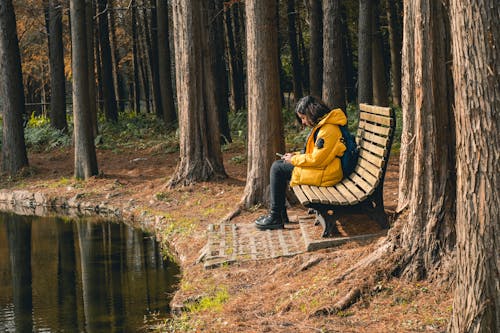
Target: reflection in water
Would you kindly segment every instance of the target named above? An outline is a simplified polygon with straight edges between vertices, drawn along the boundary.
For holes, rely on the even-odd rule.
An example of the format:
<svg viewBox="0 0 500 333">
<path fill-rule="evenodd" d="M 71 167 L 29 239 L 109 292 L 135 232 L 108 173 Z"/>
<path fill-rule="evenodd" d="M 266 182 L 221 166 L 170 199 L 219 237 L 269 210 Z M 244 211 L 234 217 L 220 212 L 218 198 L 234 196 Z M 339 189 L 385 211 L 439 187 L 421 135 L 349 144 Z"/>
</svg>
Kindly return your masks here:
<svg viewBox="0 0 500 333">
<path fill-rule="evenodd" d="M 163 262 L 157 243 L 150 237 L 123 224 L 111 223 L 95 223 L 84 221 L 73 223 L 54 218 L 33 218 L 0 213 L 0 332 L 109 332 L 138 331 L 144 327 L 144 317 L 159 312 L 164 318 L 169 312 L 168 306 L 179 269 L 172 262 Z"/>
</svg>

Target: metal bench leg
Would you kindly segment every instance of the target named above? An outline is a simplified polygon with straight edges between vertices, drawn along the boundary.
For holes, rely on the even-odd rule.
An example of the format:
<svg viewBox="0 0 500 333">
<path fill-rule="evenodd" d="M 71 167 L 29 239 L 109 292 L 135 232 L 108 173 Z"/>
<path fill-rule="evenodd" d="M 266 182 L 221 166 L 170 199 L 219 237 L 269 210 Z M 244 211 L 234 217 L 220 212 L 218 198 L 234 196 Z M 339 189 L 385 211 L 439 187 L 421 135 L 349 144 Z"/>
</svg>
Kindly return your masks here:
<svg viewBox="0 0 500 333">
<path fill-rule="evenodd" d="M 338 229 L 337 230 L 336 222 L 338 218 L 337 214 L 331 210 L 327 209 L 317 209 L 316 212 L 316 218 L 319 223 L 323 228 L 322 237 L 333 237 L 341 235 Z"/>
</svg>

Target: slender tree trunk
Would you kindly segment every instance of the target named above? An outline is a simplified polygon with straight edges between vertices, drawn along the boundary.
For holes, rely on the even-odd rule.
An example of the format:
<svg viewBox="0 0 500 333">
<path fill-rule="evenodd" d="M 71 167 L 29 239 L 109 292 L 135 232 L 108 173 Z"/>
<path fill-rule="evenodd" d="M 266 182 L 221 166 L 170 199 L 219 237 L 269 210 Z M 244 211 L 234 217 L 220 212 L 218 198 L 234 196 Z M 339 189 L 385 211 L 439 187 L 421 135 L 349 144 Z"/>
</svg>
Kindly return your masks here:
<svg viewBox="0 0 500 333">
<path fill-rule="evenodd" d="M 169 38 L 168 15 L 168 7 L 167 0 L 156 0 L 157 7 L 158 45 L 159 73 L 159 79 L 161 83 L 160 88 L 161 99 L 164 123 L 168 126 L 172 126 L 176 121 L 177 116 L 176 115 L 174 101 L 171 72 L 171 63 Z"/>
<path fill-rule="evenodd" d="M 150 80 L 151 74 L 149 70 L 149 58 L 146 43 L 146 30 L 143 24 L 144 20 L 143 19 L 141 23 L 141 16 L 138 11 L 138 20 L 140 23 L 138 27 L 138 51 L 140 56 L 138 60 L 139 60 L 139 65 L 141 82 L 144 94 L 146 105 L 146 112 L 149 113 L 151 112 L 151 99 Z"/>
<path fill-rule="evenodd" d="M 500 46 L 500 13 L 497 0 L 477 0 L 471 1 L 451 0 L 450 5 L 453 36 L 453 70 L 455 86 L 455 102 L 457 133 L 457 258 L 456 285 L 452 316 L 449 328 L 450 332 L 500 332 L 500 166 L 499 162 L 500 132 L 500 60 L 498 50 Z"/>
<path fill-rule="evenodd" d="M 175 43 L 177 90 L 179 113 L 180 145 L 180 159 L 176 171 L 169 182 L 169 186 L 180 184 L 186 185 L 199 181 L 204 181 L 214 178 L 226 177 L 222 161 L 222 154 L 220 148 L 220 135 L 216 110 L 216 98 L 214 90 L 216 77 L 210 62 L 214 45 L 209 45 L 208 31 L 209 26 L 206 3 L 193 0 L 174 0 L 173 5 L 174 39 Z"/>
<path fill-rule="evenodd" d="M 107 122 L 108 121 L 116 122 L 118 119 L 118 114 L 113 80 L 111 55 L 111 51 L 109 39 L 109 32 L 107 6 L 107 0 L 98 0 L 98 7 L 99 15 L 98 19 L 99 25 L 99 39 L 101 63 L 102 82 L 104 105 L 104 109 Z"/>
<path fill-rule="evenodd" d="M 401 22 L 397 8 L 398 1 L 390 0 L 386 0 L 387 15 L 389 38 L 391 61 L 390 75 L 392 102 L 396 106 L 401 106 L 401 47 L 402 43 Z"/>
<path fill-rule="evenodd" d="M 302 64 L 301 69 L 301 75 L 303 82 L 303 90 L 308 92 L 310 88 L 309 75 L 309 51 L 306 47 L 304 38 L 303 29 L 303 24 L 300 15 L 301 10 L 299 5 L 297 11 L 298 15 L 297 26 L 298 32 L 299 54 L 300 60 Z"/>
<path fill-rule="evenodd" d="M 294 100 L 297 101 L 303 96 L 301 66 L 298 47 L 297 42 L 297 37 L 296 20 L 297 14 L 295 4 L 295 0 L 287 0 L 287 7 L 288 29 L 288 41 L 289 43 L 292 62 L 292 76 L 293 84 Z"/>
<path fill-rule="evenodd" d="M 28 161 L 24 137 L 23 122 L 23 116 L 25 113 L 23 81 L 22 77 L 20 53 L 16 28 L 16 19 L 11 0 L 7 0 L 0 3 L 0 78 L 1 114 L 3 121 L 2 158 L 1 171 L 13 176 L 21 169 L 28 166 Z"/>
<path fill-rule="evenodd" d="M 140 110 L 140 90 L 139 67 L 139 61 L 137 28 L 137 4 L 136 0 L 131 0 L 131 19 L 132 31 L 133 65 L 133 71 L 134 103 L 134 111 L 139 114 Z"/>
<path fill-rule="evenodd" d="M 346 109 L 345 86 L 345 71 L 343 61 L 343 43 L 341 21 L 341 11 L 340 0 L 324 0 L 323 3 L 323 68 L 323 77 L 322 98 L 325 103 L 331 107 L 336 108 L 340 108 L 345 111 Z"/>
<path fill-rule="evenodd" d="M 234 73 L 232 77 L 234 81 L 234 110 L 238 111 L 244 108 L 246 104 L 245 101 L 244 69 L 243 56 L 243 46 L 242 48 L 244 32 L 244 21 L 242 17 L 242 13 L 245 7 L 236 2 L 231 8 L 232 18 L 232 30 L 233 32 L 235 49 L 233 62 L 234 64 Z"/>
<path fill-rule="evenodd" d="M 385 66 L 384 61 L 382 33 L 380 29 L 380 9 L 379 11 L 380 4 L 380 0 L 375 0 L 372 5 L 372 47 L 372 74 L 373 96 L 373 104 L 381 106 L 389 106 L 388 91 Z"/>
<path fill-rule="evenodd" d="M 371 32 L 372 0 L 359 0 L 359 10 L 358 33 L 358 103 L 367 103 L 371 104 L 373 99 L 372 76 L 372 39 Z"/>
<path fill-rule="evenodd" d="M 85 22 L 85 0 L 70 0 L 72 52 L 73 92 L 74 135 L 75 155 L 75 177 L 85 179 L 98 174 L 97 160 L 95 150 L 92 134 L 91 121 L 91 116 L 89 113 L 89 93 L 87 47 L 87 42 Z"/>
<path fill-rule="evenodd" d="M 284 141 L 281 129 L 282 125 L 279 85 L 278 80 L 279 76 L 278 59 L 277 60 L 278 34 L 275 18 L 276 12 L 276 1 L 246 0 L 247 28 L 248 94 L 248 156 L 247 179 L 242 202 L 245 207 L 251 207 L 257 203 L 268 202 L 269 171 L 274 158 L 274 153 L 284 149 Z"/>
<path fill-rule="evenodd" d="M 356 84 L 357 74 L 355 70 L 353 62 L 354 62 L 353 48 L 351 38 L 349 33 L 348 24 L 348 19 L 347 10 L 344 4 L 341 10 L 341 25 L 343 40 L 343 48 L 344 54 L 343 54 L 346 90 L 346 98 L 347 102 L 355 103 L 357 98 L 357 93 Z"/>
<path fill-rule="evenodd" d="M 410 279 L 440 278 L 445 279 L 450 278 L 455 240 L 455 207 L 456 197 L 454 188 L 455 180 L 455 143 L 452 98 L 448 89 L 452 84 L 449 65 L 451 58 L 449 28 L 445 9 L 442 3 L 429 0 L 418 0 L 405 2 L 405 34 L 403 80 L 405 90 L 409 93 L 403 101 L 403 134 L 408 135 L 402 143 L 400 162 L 401 167 L 400 178 L 407 188 L 401 188 L 399 208 L 404 209 L 409 213 L 398 220 L 397 225 L 401 228 L 396 241 L 396 247 L 403 253 L 398 261 L 398 273 Z"/>
<path fill-rule="evenodd" d="M 310 17 L 309 16 L 310 25 L 309 29 L 311 37 L 309 52 L 309 73 L 310 91 L 311 95 L 319 97 L 321 96 L 323 87 L 323 11 L 321 5 L 321 1 L 315 0 L 309 0 L 309 4 L 311 8 Z"/>
<path fill-rule="evenodd" d="M 97 98 L 98 93 L 96 90 L 96 74 L 95 67 L 96 63 L 95 58 L 95 47 L 96 43 L 94 43 L 95 30 L 94 27 L 95 26 L 93 18 L 94 17 L 95 9 L 92 1 L 86 1 L 85 13 L 86 15 L 86 28 L 88 68 L 89 98 L 89 112 L 91 120 L 91 124 L 92 132 L 94 139 L 98 134 L 98 119 L 97 115 L 98 111 L 98 103 Z"/>
<path fill-rule="evenodd" d="M 219 128 L 221 135 L 221 142 L 225 144 L 231 142 L 231 136 L 228 118 L 229 109 L 228 92 L 228 77 L 224 55 L 224 43 L 223 16 L 220 14 L 223 9 L 223 3 L 220 1 L 216 1 L 208 4 L 209 16 L 209 45 L 213 45 L 214 48 L 211 54 L 210 64 L 213 72 L 217 79 L 213 88 L 215 93 L 216 110 L 218 115 Z"/>
<path fill-rule="evenodd" d="M 117 105 L 120 112 L 124 112 L 124 105 L 123 100 L 124 98 L 123 79 L 119 69 L 119 65 L 118 64 L 120 59 L 116 35 L 116 25 L 115 14 L 113 10 L 111 10 L 108 15 L 109 25 L 109 29 L 110 45 L 111 53 L 112 69 L 114 90 L 117 102 Z M 114 0 L 108 0 L 108 7 L 112 9 L 114 8 Z"/>
<path fill-rule="evenodd" d="M 48 35 L 50 74 L 51 93 L 50 106 L 50 116 L 51 126 L 60 130 L 67 130 L 66 111 L 66 101 L 65 82 L 63 49 L 62 30 L 62 6 L 60 0 L 50 0 L 48 9 L 49 17 L 47 29 Z"/>
<path fill-rule="evenodd" d="M 153 87 L 155 106 L 156 111 L 158 119 L 163 119 L 164 115 L 164 112 L 162 108 L 159 69 L 158 44 L 158 15 L 157 11 L 156 0 L 150 0 L 151 11 L 150 18 L 150 32 L 150 50 L 149 50 L 151 62 L 150 64 L 152 73 Z"/>
</svg>

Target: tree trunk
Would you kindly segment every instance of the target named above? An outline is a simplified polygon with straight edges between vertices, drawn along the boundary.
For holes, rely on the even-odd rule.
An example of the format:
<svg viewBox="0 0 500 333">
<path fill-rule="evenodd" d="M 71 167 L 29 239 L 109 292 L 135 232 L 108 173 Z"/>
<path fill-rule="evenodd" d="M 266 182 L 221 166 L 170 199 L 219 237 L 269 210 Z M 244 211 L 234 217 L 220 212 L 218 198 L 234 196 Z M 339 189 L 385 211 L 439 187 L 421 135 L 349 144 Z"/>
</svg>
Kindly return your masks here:
<svg viewBox="0 0 500 333">
<path fill-rule="evenodd" d="M 300 17 L 300 4 L 297 10 L 298 15 L 297 26 L 298 32 L 299 54 L 300 60 L 302 64 L 301 69 L 301 75 L 303 82 L 303 90 L 308 92 L 310 88 L 309 75 L 309 51 L 306 46 L 305 43 L 303 31 L 303 23 Z"/>
<path fill-rule="evenodd" d="M 250 207 L 258 203 L 268 202 L 269 171 L 276 152 L 284 151 L 284 142 L 281 128 L 282 124 L 279 85 L 278 50 L 278 33 L 275 19 L 276 11 L 276 1 L 247 0 L 246 2 L 248 78 L 248 156 L 247 179 L 242 202 L 245 207 Z"/>
<path fill-rule="evenodd" d="M 500 266 L 500 166 L 499 162 L 500 132 L 500 80 L 500 60 L 498 50 L 500 46 L 500 13 L 497 0 L 476 0 L 472 1 L 450 0 L 453 46 L 453 69 L 455 88 L 455 102 L 457 133 L 457 258 L 456 286 L 450 328 L 450 332 L 500 332 L 500 282 L 499 278 Z"/>
<path fill-rule="evenodd" d="M 292 77 L 293 83 L 294 101 L 298 101 L 303 95 L 302 83 L 301 66 L 298 49 L 297 41 L 296 20 L 297 14 L 295 4 L 295 0 L 287 0 L 287 7 L 288 29 L 288 40 L 290 48 L 291 57 L 292 63 Z"/>
<path fill-rule="evenodd" d="M 48 35 L 50 74 L 51 93 L 50 106 L 50 118 L 51 126 L 57 129 L 67 131 L 65 96 L 66 98 L 65 85 L 64 62 L 62 32 L 62 13 L 61 2 L 58 0 L 50 0 L 48 9 L 49 17 L 47 29 Z"/>
<path fill-rule="evenodd" d="M 345 111 L 346 110 L 345 85 L 345 71 L 343 61 L 343 43 L 341 21 L 341 11 L 340 0 L 324 0 L 323 5 L 323 76 L 322 99 L 327 105 L 333 108 L 340 108 Z"/>
<path fill-rule="evenodd" d="M 315 0 L 309 0 L 309 4 L 311 8 L 309 19 L 310 23 L 309 30 L 311 35 L 311 39 L 309 49 L 309 76 L 310 94 L 317 97 L 320 97 L 322 93 L 323 79 L 323 12 L 321 6 L 321 1 Z"/>
<path fill-rule="evenodd" d="M 176 121 L 177 116 L 176 115 L 174 101 L 171 72 L 171 63 L 169 38 L 168 15 L 168 7 L 167 0 L 156 0 L 157 7 L 158 45 L 159 73 L 159 79 L 161 83 L 160 88 L 161 101 L 164 121 L 167 126 L 172 126 Z"/>
<path fill-rule="evenodd" d="M 94 46 L 99 44 L 94 42 L 95 31 L 94 26 L 95 26 L 93 16 L 94 18 L 95 9 L 92 1 L 86 1 L 85 13 L 86 15 L 86 27 L 88 70 L 88 76 L 89 112 L 91 121 L 92 135 L 94 139 L 98 134 L 98 121 L 97 117 L 98 109 L 98 93 L 96 90 L 96 77 L 95 66 L 96 62 L 95 58 L 95 50 Z M 99 62 L 98 58 L 97 62 Z"/>
<path fill-rule="evenodd" d="M 221 143 L 228 143 L 232 141 L 231 136 L 228 118 L 229 109 L 228 94 L 228 76 L 224 56 L 224 41 L 223 18 L 220 14 L 223 9 L 223 3 L 220 1 L 216 1 L 208 3 L 209 15 L 209 44 L 214 47 L 211 56 L 210 64 L 213 72 L 217 79 L 213 88 L 215 93 L 216 111 L 218 115 L 219 130 L 221 134 Z"/>
<path fill-rule="evenodd" d="M 146 40 L 146 33 L 145 29 L 143 25 L 144 19 L 141 23 L 141 16 L 139 12 L 137 17 L 139 22 L 138 29 L 138 46 L 139 60 L 138 58 L 140 80 L 144 94 L 144 96 L 146 107 L 146 113 L 151 113 L 151 102 L 150 77 L 151 77 L 149 69 L 149 58 L 145 38 Z"/>
<path fill-rule="evenodd" d="M 85 21 L 85 0 L 70 0 L 71 29 L 72 49 L 72 63 L 73 81 L 72 85 L 73 97 L 74 131 L 75 159 L 75 177 L 79 179 L 85 179 L 98 174 L 97 161 L 91 127 L 91 120 L 89 112 L 89 96 L 87 44 Z"/>
<path fill-rule="evenodd" d="M 114 90 L 117 102 L 117 105 L 120 112 L 124 111 L 125 107 L 123 102 L 124 98 L 123 79 L 119 69 L 119 65 L 118 64 L 120 59 L 116 35 L 116 27 L 115 14 L 113 10 L 111 10 L 108 15 L 109 25 L 109 29 L 110 45 L 111 53 L 112 69 Z M 114 9 L 114 0 L 108 0 L 108 4 L 109 8 Z"/>
<path fill-rule="evenodd" d="M 400 180 L 407 188 L 401 188 L 399 207 L 409 212 L 397 221 L 400 231 L 396 238 L 395 243 L 401 254 L 398 264 L 398 273 L 412 280 L 428 278 L 433 279 L 441 275 L 442 279 L 449 279 L 455 241 L 455 167 L 454 153 L 455 149 L 452 97 L 448 88 L 452 85 L 449 64 L 451 59 L 450 47 L 449 27 L 446 23 L 446 11 L 441 2 L 426 0 L 419 0 L 405 3 L 405 34 L 403 80 L 406 97 L 403 101 L 403 131 L 406 139 L 402 142 L 400 162 L 401 167 Z"/>
<path fill-rule="evenodd" d="M 222 154 L 220 148 L 220 134 L 218 126 L 216 107 L 216 99 L 214 90 L 216 77 L 210 64 L 213 48 L 208 41 L 208 31 L 209 25 L 206 4 L 200 1 L 188 0 L 174 0 L 173 7 L 174 37 L 176 62 L 177 93 L 179 112 L 180 146 L 180 159 L 176 171 L 169 182 L 169 186 L 180 184 L 187 185 L 199 181 L 204 181 L 214 178 L 221 178 L 226 176 L 222 161 Z"/>
<path fill-rule="evenodd" d="M 357 74 L 353 63 L 354 61 L 353 48 L 348 26 L 348 20 L 347 9 L 345 5 L 342 6 L 341 15 L 342 21 L 341 25 L 343 40 L 343 47 L 344 53 L 343 55 L 345 71 L 346 97 L 347 102 L 351 103 L 355 103 L 357 98 L 357 90 L 356 86 Z"/>
<path fill-rule="evenodd" d="M 155 0 L 150 0 L 151 6 L 151 17 L 148 17 L 146 9 L 146 1 L 143 2 L 143 19 L 145 43 L 145 51 L 147 55 L 148 63 L 148 68 L 150 72 L 150 76 L 152 96 L 152 101 L 157 117 L 161 119 L 163 117 L 163 113 L 161 104 L 160 85 L 158 69 L 158 61 L 157 28 L 156 24 L 157 20 L 156 15 Z M 149 22 L 151 22 L 151 27 L 149 23 Z"/>
<path fill-rule="evenodd" d="M 2 160 L 1 171 L 13 176 L 21 169 L 28 166 L 28 161 L 24 137 L 23 122 L 23 115 L 25 114 L 24 93 L 19 46 L 16 28 L 16 20 L 14 11 L 11 0 L 7 0 L 0 3 L 0 92 L 1 114 L 3 121 Z"/>
<path fill-rule="evenodd" d="M 397 10 L 399 1 L 390 0 L 386 0 L 387 17 L 388 25 L 389 39 L 391 60 L 390 77 L 391 86 L 392 104 L 396 106 L 401 106 L 401 47 L 402 43 L 401 26 L 401 20 Z"/>
<path fill-rule="evenodd" d="M 234 58 L 234 64 L 235 74 L 232 76 L 235 81 L 234 100 L 234 109 L 238 111 L 244 108 L 246 104 L 245 101 L 244 69 L 243 56 L 243 51 L 244 21 L 242 18 L 242 13 L 245 7 L 238 3 L 236 3 L 231 6 L 233 29 L 232 27 L 235 47 Z"/>
<path fill-rule="evenodd" d="M 107 0 L 98 0 L 98 7 L 99 37 L 101 64 L 102 82 L 105 116 L 107 121 L 117 122 L 118 116 L 113 80 L 110 42 L 109 41 L 109 31 L 107 9 Z"/>
<path fill-rule="evenodd" d="M 373 99 L 372 76 L 372 45 L 371 41 L 372 39 L 371 32 L 372 0 L 360 0 L 359 3 L 358 42 L 358 103 L 366 103 L 371 104 Z"/>
<path fill-rule="evenodd" d="M 140 90 L 139 67 L 138 41 L 137 30 L 137 4 L 136 0 L 131 0 L 131 21 L 132 35 L 133 69 L 134 105 L 134 111 L 138 114 L 140 111 Z"/>
<path fill-rule="evenodd" d="M 372 5 L 372 57 L 372 74 L 373 96 L 373 104 L 381 106 L 389 106 L 388 93 L 383 48 L 384 48 L 381 29 L 380 28 L 380 0 L 375 0 Z"/>
</svg>

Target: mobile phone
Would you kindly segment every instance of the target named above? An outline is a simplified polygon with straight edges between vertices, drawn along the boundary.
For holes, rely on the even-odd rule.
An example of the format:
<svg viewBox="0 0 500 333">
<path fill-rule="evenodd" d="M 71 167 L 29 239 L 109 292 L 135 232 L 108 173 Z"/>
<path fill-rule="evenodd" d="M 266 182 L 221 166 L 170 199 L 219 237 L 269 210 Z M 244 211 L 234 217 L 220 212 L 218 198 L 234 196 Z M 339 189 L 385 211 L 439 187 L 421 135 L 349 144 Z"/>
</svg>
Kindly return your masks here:
<svg viewBox="0 0 500 333">
<path fill-rule="evenodd" d="M 284 156 L 284 155 L 280 153 L 277 153 L 275 154 L 281 158 Z"/>
</svg>

